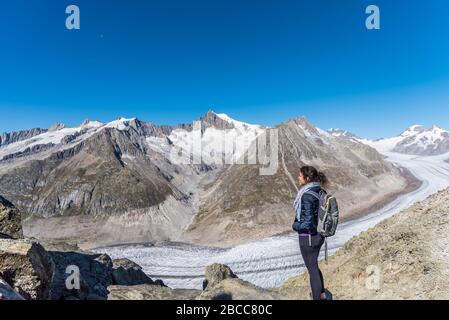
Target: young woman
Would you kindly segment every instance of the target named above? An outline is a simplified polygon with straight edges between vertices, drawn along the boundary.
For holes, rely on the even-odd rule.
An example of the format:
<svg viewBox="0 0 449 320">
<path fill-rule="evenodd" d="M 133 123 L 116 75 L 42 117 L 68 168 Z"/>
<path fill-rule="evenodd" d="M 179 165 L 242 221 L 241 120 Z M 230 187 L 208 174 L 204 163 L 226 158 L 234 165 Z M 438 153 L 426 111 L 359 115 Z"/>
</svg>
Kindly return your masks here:
<svg viewBox="0 0 449 320">
<path fill-rule="evenodd" d="M 328 181 L 325 175 L 314 167 L 308 166 L 300 167 L 300 174 L 298 178 L 301 187 L 295 200 L 294 207 L 296 214 L 295 221 L 292 228 L 299 233 L 299 241 L 300 251 L 309 274 L 313 300 L 325 300 L 326 296 L 323 277 L 318 264 L 318 258 L 321 247 L 324 242 L 324 237 L 317 232 L 319 200 L 309 192 L 319 193 L 322 187 L 326 185 Z"/>
</svg>

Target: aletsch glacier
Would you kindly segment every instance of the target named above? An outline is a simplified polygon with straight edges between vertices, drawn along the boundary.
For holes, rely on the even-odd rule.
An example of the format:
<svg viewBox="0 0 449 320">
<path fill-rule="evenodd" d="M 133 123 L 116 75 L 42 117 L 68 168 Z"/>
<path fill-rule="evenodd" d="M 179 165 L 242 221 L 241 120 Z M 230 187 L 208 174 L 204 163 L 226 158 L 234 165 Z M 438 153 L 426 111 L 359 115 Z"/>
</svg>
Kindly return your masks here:
<svg viewBox="0 0 449 320">
<path fill-rule="evenodd" d="M 97 249 L 96 252 L 104 252 L 115 258 L 126 257 L 135 261 L 143 267 L 145 272 L 152 278 L 162 279 L 169 286 L 175 288 L 201 288 L 204 275 L 204 268 L 208 265 L 214 263 L 223 263 L 229 265 L 236 274 L 241 278 L 262 287 L 269 288 L 279 286 L 287 279 L 305 270 L 299 252 L 296 233 L 281 236 L 276 236 L 226 249 L 195 246 L 185 244 L 169 243 L 157 246 L 129 245 Z M 346 242 L 353 237 L 391 216 L 434 193 L 445 188 L 449 187 L 449 153 L 436 156 L 427 156 L 405 155 L 384 150 L 378 150 L 386 156 L 387 160 L 398 166 L 406 168 L 415 176 L 422 181 L 422 185 L 417 190 L 401 196 L 378 210 L 361 218 L 341 224 L 336 235 L 329 239 L 329 253 L 333 254 Z"/>
</svg>

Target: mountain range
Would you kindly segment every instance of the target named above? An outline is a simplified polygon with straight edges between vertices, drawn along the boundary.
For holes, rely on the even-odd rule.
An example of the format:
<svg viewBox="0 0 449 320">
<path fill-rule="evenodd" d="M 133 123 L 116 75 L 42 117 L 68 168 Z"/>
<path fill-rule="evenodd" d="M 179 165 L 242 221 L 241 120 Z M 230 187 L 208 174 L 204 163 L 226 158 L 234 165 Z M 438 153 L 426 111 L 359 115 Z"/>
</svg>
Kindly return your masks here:
<svg viewBox="0 0 449 320">
<path fill-rule="evenodd" d="M 435 125 L 430 128 L 427 128 L 421 125 L 413 125 L 397 136 L 392 138 L 380 139 L 373 141 L 365 141 L 369 144 L 379 150 L 389 152 L 394 152 L 413 155 L 419 155 L 423 156 L 444 154 L 449 152 L 449 132 Z"/>
<path fill-rule="evenodd" d="M 208 245 L 227 246 L 259 239 L 289 230 L 293 217 L 291 205 L 299 186 L 297 180 L 300 166 L 307 164 L 314 165 L 324 171 L 331 182 L 329 188 L 339 199 L 343 220 L 364 214 L 402 193 L 417 187 L 418 183 L 407 171 L 390 164 L 372 145 L 387 144 L 387 140 L 365 141 L 350 133 L 336 130 L 326 131 L 317 128 L 303 117 L 288 120 L 271 128 L 237 121 L 226 115 L 210 111 L 193 123 L 173 126 L 157 125 L 137 119 L 120 119 L 107 123 L 87 120 L 77 127 L 69 128 L 59 123 L 48 129 L 35 129 L 2 134 L 0 141 L 0 194 L 26 213 L 23 222 L 25 236 L 71 242 L 87 247 L 139 242 L 180 241 Z M 259 170 L 266 165 L 250 161 L 252 152 L 260 148 L 258 139 L 273 130 L 277 131 L 276 158 L 279 162 L 274 174 L 261 175 Z M 413 136 L 418 144 L 427 134 L 425 129 L 414 128 L 413 133 L 400 135 L 391 151 L 408 153 L 417 150 L 427 154 L 429 147 L 421 150 L 409 147 Z M 446 142 L 444 132 L 434 129 L 442 138 L 431 140 L 435 146 L 432 150 L 445 150 Z M 225 161 L 228 156 L 223 145 L 236 140 L 245 142 L 232 148 L 233 162 Z M 198 158 L 195 154 L 195 137 L 209 157 Z M 193 150 L 193 155 L 180 162 L 172 156 Z"/>
</svg>

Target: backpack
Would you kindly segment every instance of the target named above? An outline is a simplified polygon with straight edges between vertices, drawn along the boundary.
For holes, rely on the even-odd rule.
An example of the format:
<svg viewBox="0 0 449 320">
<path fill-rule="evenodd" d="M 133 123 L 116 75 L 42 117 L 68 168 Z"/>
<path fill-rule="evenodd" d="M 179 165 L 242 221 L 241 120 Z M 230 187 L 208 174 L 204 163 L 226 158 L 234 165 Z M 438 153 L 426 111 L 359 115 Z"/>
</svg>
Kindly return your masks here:
<svg viewBox="0 0 449 320">
<path fill-rule="evenodd" d="M 339 213 L 338 204 L 336 198 L 323 189 L 318 193 L 311 191 L 306 192 L 319 199 L 318 221 L 317 228 L 317 232 L 322 235 L 325 239 L 325 259 L 327 263 L 328 252 L 327 247 L 327 238 L 335 235 L 339 220 Z"/>
</svg>

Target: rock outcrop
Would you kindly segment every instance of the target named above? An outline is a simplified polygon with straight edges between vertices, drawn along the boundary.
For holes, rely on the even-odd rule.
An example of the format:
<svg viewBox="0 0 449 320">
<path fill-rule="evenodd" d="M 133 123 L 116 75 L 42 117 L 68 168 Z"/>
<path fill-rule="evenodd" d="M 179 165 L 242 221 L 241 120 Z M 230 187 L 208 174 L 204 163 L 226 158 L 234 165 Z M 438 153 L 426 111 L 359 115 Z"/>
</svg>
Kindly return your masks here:
<svg viewBox="0 0 449 320">
<path fill-rule="evenodd" d="M 15 208 L 12 203 L 0 196 L 0 238 L 5 238 L 9 237 L 16 238 L 23 238 L 22 230 L 21 219 L 21 214 L 18 209 Z"/>
<path fill-rule="evenodd" d="M 117 259 L 113 261 L 112 279 L 114 285 L 119 285 L 130 286 L 146 284 L 154 284 L 163 285 L 163 282 L 158 281 L 157 283 L 150 278 L 143 272 L 141 267 L 132 261 L 128 259 Z"/>
<path fill-rule="evenodd" d="M 153 285 L 145 284 L 147 285 L 127 286 L 112 286 L 108 287 L 109 292 L 108 300 L 193 300 L 201 294 L 201 290 L 179 289 L 173 289 L 166 287 L 157 285 Z"/>
<path fill-rule="evenodd" d="M 130 286 L 116 285 L 108 287 L 109 292 L 108 300 L 269 300 L 280 299 L 281 295 L 277 291 L 263 289 L 243 280 L 237 278 L 237 277 L 228 266 L 219 264 L 214 264 L 206 267 L 205 278 L 205 288 L 203 291 L 186 289 L 173 289 L 168 287 L 151 284 L 138 285 Z"/>
<path fill-rule="evenodd" d="M 18 298 L 22 297 L 26 299 L 37 300 L 107 300 L 109 292 L 108 287 L 115 288 L 115 294 L 125 295 L 126 287 L 133 292 L 142 291 L 143 296 L 188 298 L 192 297 L 192 292 L 187 290 L 173 291 L 160 280 L 154 281 L 145 274 L 140 266 L 128 259 L 118 259 L 113 261 L 108 255 L 83 251 L 76 247 L 62 242 L 44 243 L 45 248 L 37 242 L 23 239 L 0 239 L 0 293 L 6 299 Z M 71 288 L 67 286 L 68 279 L 74 275 L 79 279 L 79 288 Z M 152 286 L 147 288 L 144 286 L 136 288 L 131 286 L 150 284 Z M 152 287 L 166 288 L 161 289 Z M 194 296 L 198 296 L 199 292 Z"/>
<path fill-rule="evenodd" d="M 0 242 L 0 277 L 10 285 L 17 292 L 26 299 L 50 299 L 50 288 L 54 273 L 54 264 L 51 258 L 42 246 L 35 242 L 27 240 L 22 240 L 2 239 Z"/>
<path fill-rule="evenodd" d="M 196 298 L 199 300 L 272 300 L 279 299 L 280 295 L 278 293 L 258 287 L 248 282 L 238 278 L 228 266 L 215 263 L 207 267 L 205 271 L 205 279 L 203 285 L 204 291 Z"/>
<path fill-rule="evenodd" d="M 0 146 L 4 146 L 13 143 L 32 138 L 33 137 L 48 131 L 45 129 L 35 128 L 33 129 L 20 131 L 18 132 L 5 132 L 0 135 Z"/>
<path fill-rule="evenodd" d="M 55 300 L 77 299 L 82 300 L 97 300 L 106 299 L 108 294 L 107 287 L 113 284 L 112 275 L 112 270 L 113 263 L 109 256 L 102 254 L 96 254 L 77 252 L 50 251 L 48 254 L 55 263 L 55 274 L 51 286 L 51 292 L 50 299 Z M 69 266 L 74 266 L 78 268 L 80 277 L 80 289 L 67 289 L 65 281 L 70 274 L 66 272 Z"/>
<path fill-rule="evenodd" d="M 205 279 L 203 282 L 203 290 L 206 290 L 207 288 L 211 288 L 218 284 L 220 282 L 226 279 L 238 278 L 228 266 L 221 264 L 216 263 L 211 265 L 210 265 L 206 268 L 205 273 Z"/>
<path fill-rule="evenodd" d="M 246 281 L 240 279 L 232 278 L 228 278 L 219 282 L 213 286 L 207 288 L 197 299 L 200 300 L 276 300 L 281 299 L 281 295 L 271 290 L 264 289 L 256 286 Z"/>
</svg>

